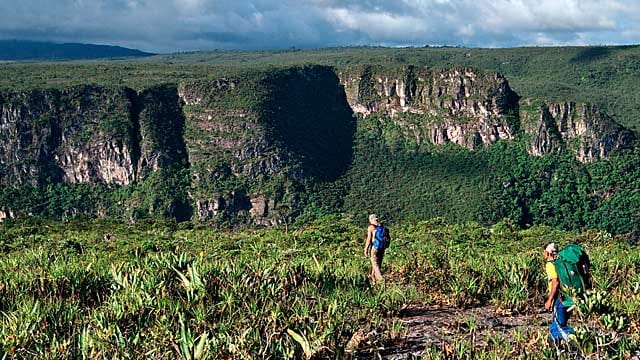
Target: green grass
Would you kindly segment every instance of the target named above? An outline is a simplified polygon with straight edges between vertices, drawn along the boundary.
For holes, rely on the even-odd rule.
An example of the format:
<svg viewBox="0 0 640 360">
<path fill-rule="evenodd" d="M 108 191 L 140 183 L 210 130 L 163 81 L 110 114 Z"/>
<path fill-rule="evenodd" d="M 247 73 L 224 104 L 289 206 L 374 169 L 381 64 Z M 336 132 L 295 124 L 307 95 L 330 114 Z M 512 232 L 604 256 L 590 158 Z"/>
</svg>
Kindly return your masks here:
<svg viewBox="0 0 640 360">
<path fill-rule="evenodd" d="M 380 344 L 389 344 L 399 337 L 393 318 L 406 303 L 439 303 L 461 308 L 487 304 L 516 313 L 534 313 L 544 300 L 545 283 L 540 247 L 550 239 L 562 243 L 579 240 L 591 253 L 595 286 L 602 295 L 594 295 L 582 306 L 584 321 L 574 320 L 573 325 L 589 330 L 580 336 L 582 347 L 594 356 L 629 355 L 639 344 L 640 250 L 604 233 L 571 233 L 538 226 L 521 232 L 504 222 L 489 229 L 472 223 L 465 225 L 447 225 L 438 220 L 391 225 L 393 240 L 384 262 L 388 279 L 385 287 L 372 287 L 367 280 L 368 260 L 362 256 L 363 228 L 354 225 L 348 218 L 328 217 L 288 232 L 281 228 L 242 231 L 233 233 L 187 223 L 151 222 L 128 225 L 104 221 L 64 223 L 4 223 L 0 229 L 0 249 L 4 255 L 0 263 L 0 353 L 10 358 L 263 358 L 342 358 L 350 336 L 364 326 L 378 330 Z M 498 342 L 474 350 L 464 335 L 450 344 L 433 344 L 430 354 L 444 357 L 452 346 L 457 349 L 459 358 L 469 358 L 473 350 L 489 358 L 529 354 L 530 358 L 545 358 L 544 329 L 542 325 L 538 334 L 509 350 Z M 598 341 L 614 336 L 617 340 L 607 347 L 597 347 Z"/>
</svg>

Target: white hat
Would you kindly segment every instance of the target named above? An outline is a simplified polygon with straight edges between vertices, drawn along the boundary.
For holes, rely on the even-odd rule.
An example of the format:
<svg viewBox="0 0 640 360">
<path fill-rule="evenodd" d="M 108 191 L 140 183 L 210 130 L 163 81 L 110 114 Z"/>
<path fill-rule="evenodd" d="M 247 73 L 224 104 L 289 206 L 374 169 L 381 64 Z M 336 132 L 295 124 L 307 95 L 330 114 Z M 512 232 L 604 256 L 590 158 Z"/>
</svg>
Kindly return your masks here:
<svg viewBox="0 0 640 360">
<path fill-rule="evenodd" d="M 555 254 L 558 252 L 558 248 L 557 244 L 552 242 L 553 243 L 549 243 L 545 248 L 546 253 Z"/>
</svg>

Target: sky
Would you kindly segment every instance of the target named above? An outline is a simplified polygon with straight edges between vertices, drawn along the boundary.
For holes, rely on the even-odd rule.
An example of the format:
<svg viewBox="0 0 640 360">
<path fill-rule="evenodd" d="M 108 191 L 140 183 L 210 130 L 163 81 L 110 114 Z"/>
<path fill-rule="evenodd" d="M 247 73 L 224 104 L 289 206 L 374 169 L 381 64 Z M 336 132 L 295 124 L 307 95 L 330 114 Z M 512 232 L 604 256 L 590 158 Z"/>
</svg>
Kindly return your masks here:
<svg viewBox="0 0 640 360">
<path fill-rule="evenodd" d="M 274 49 L 364 45 L 381 46 L 440 46 L 492 47 L 627 44 L 640 44 L 640 0 L 347 0 L 69 0 L 0 0 L 0 39 L 20 39 L 107 44 L 125 46 L 153 52 L 170 52 L 219 49 Z"/>
</svg>

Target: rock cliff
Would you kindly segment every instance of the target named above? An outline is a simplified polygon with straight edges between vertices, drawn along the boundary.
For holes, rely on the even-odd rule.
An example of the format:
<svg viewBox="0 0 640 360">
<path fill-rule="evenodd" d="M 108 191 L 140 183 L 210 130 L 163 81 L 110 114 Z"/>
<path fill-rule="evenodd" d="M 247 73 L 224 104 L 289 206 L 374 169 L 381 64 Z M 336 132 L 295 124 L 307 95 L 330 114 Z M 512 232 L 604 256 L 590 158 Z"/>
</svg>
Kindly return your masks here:
<svg viewBox="0 0 640 360">
<path fill-rule="evenodd" d="M 122 184 L 129 184 L 135 177 L 132 155 L 134 144 L 131 137 L 132 124 L 130 120 L 131 108 L 128 91 L 124 89 L 106 89 L 88 86 L 64 90 L 42 90 L 0 95 L 0 140 L 2 144 L 0 148 L 0 184 L 23 184 L 42 185 L 53 182 L 77 183 L 82 182 L 100 182 Z"/>
<path fill-rule="evenodd" d="M 181 133 L 184 121 L 175 87 L 162 86 L 151 88 L 139 94 L 130 89 L 83 86 L 62 90 L 36 90 L 24 92 L 0 94 L 0 184 L 19 184 L 42 185 L 59 182 L 70 183 L 96 183 L 126 185 L 154 170 L 187 160 Z"/>
<path fill-rule="evenodd" d="M 280 223 L 301 212 L 308 189 L 337 180 L 352 166 L 356 119 L 354 113 L 400 130 L 400 137 L 421 144 L 456 144 L 474 150 L 505 140 L 525 137 L 532 155 L 542 155 L 563 149 L 574 151 L 578 160 L 585 162 L 608 157 L 614 150 L 634 146 L 635 135 L 590 104 L 522 102 L 502 75 L 465 68 L 438 70 L 414 67 L 388 68 L 369 66 L 339 70 L 319 65 L 243 73 L 226 78 L 153 86 L 139 92 L 128 88 L 108 88 L 88 85 L 62 89 L 0 92 L 0 220 L 38 212 L 57 190 L 42 190 L 35 201 L 21 201 L 23 208 L 16 207 L 13 195 L 31 196 L 30 189 L 49 189 L 50 185 L 91 186 L 101 189 L 92 199 L 103 199 L 100 205 L 87 204 L 70 213 L 109 214 L 109 202 L 126 209 L 132 218 L 152 213 L 173 214 L 178 211 L 198 219 L 240 219 L 244 222 L 268 225 Z M 66 206 L 64 200 L 59 202 L 50 212 Z"/>
<path fill-rule="evenodd" d="M 501 75 L 481 72 L 467 68 L 444 70 L 433 70 L 411 66 L 395 69 L 367 66 L 341 72 L 340 77 L 346 91 L 348 100 L 354 112 L 367 116 L 373 114 L 383 114 L 388 116 L 405 131 L 405 135 L 418 141 L 439 144 L 450 142 L 472 149 L 490 145 L 501 139 L 511 140 L 519 129 L 517 120 L 518 108 L 518 95 L 511 90 L 506 79 Z"/>
<path fill-rule="evenodd" d="M 563 103 L 536 103 L 526 99 L 522 105 L 517 94 L 511 90 L 507 80 L 499 74 L 483 72 L 469 68 L 434 70 L 410 66 L 399 68 L 385 68 L 377 66 L 366 66 L 345 70 L 339 73 L 348 101 L 354 112 L 363 116 L 379 116 L 383 122 L 390 121 L 402 130 L 404 137 L 418 143 L 446 144 L 450 142 L 473 150 L 493 144 L 499 140 L 512 140 L 522 131 L 531 137 L 529 153 L 538 156 L 569 147 L 581 163 L 608 157 L 613 150 L 632 147 L 636 136 L 633 132 L 620 125 L 594 105 L 569 102 Z"/>
<path fill-rule="evenodd" d="M 133 124 L 138 126 L 138 131 L 134 134 L 140 145 L 136 150 L 139 154 L 136 160 L 136 171 L 138 178 L 143 178 L 151 172 L 164 168 L 188 166 L 188 156 L 183 136 L 185 121 L 184 115 L 177 87 L 168 85 L 163 85 L 144 90 L 138 95 L 135 103 L 136 111 L 132 114 Z"/>
<path fill-rule="evenodd" d="M 201 219 L 242 214 L 261 224 L 274 224 L 282 220 L 282 214 L 296 208 L 299 187 L 310 181 L 332 181 L 346 171 L 351 160 L 352 145 L 355 123 L 338 79 L 329 67 L 305 67 L 269 72 L 253 78 L 224 79 L 183 85 L 179 93 L 185 105 L 186 122 L 186 141 L 193 174 L 197 216 Z"/>
<path fill-rule="evenodd" d="M 602 112 L 594 105 L 569 102 L 559 103 L 544 103 L 527 100 L 522 112 L 523 128 L 530 137 L 529 153 L 536 156 L 540 156 L 567 148 L 574 152 L 577 159 L 582 162 L 590 162 L 598 159 L 607 158 L 612 151 L 620 149 L 629 148 L 635 143 L 635 136 L 633 132 L 617 123 L 607 115 Z"/>
</svg>

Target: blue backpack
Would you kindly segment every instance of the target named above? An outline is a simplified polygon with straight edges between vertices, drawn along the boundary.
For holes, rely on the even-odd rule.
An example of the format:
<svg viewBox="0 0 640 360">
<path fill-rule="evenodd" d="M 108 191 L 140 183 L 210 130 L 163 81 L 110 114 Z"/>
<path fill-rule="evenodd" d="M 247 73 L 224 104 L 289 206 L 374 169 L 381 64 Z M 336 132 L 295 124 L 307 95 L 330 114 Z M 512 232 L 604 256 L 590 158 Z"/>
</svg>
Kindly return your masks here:
<svg viewBox="0 0 640 360">
<path fill-rule="evenodd" d="M 377 227 L 376 225 L 375 235 L 373 243 L 373 247 L 377 250 L 382 250 L 387 249 L 390 243 L 390 237 L 388 229 L 386 228 L 382 225 L 378 225 Z"/>
</svg>

